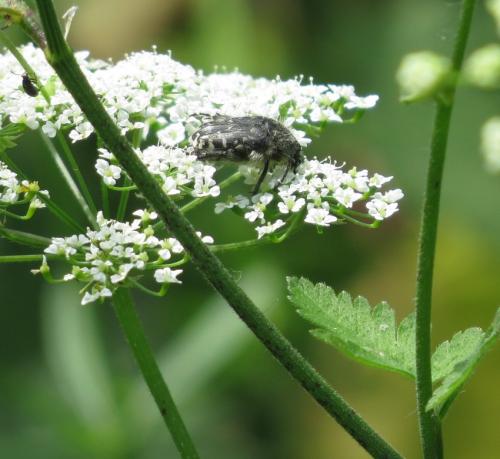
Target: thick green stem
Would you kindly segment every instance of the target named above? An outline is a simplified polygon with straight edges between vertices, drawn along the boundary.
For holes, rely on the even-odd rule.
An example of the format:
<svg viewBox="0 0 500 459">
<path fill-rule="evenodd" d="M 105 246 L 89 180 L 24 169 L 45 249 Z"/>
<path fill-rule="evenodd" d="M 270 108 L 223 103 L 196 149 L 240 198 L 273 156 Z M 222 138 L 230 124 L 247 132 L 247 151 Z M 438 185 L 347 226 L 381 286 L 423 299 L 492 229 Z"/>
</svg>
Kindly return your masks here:
<svg viewBox="0 0 500 459">
<path fill-rule="evenodd" d="M 108 148 L 115 156 L 144 196 L 164 221 L 167 227 L 180 242 L 191 257 L 195 265 L 207 280 L 226 300 L 245 323 L 274 356 L 319 404 L 347 430 L 369 453 L 378 458 L 400 458 L 399 454 L 372 429 L 318 373 L 264 315 L 237 284 L 230 273 L 196 234 L 192 226 L 169 197 L 163 193 L 159 185 L 150 174 L 104 109 L 80 69 L 71 51 L 65 42 L 59 27 L 52 2 L 48 0 L 36 0 L 40 15 L 47 36 L 48 48 L 46 54 L 48 60 Z"/>
<path fill-rule="evenodd" d="M 432 394 L 431 355 L 431 309 L 433 273 L 443 170 L 451 116 L 454 102 L 455 88 L 453 87 L 447 95 L 446 101 L 438 101 L 433 130 L 425 196 L 421 223 L 417 277 L 416 308 L 416 378 L 417 404 L 420 427 L 420 437 L 423 454 L 426 459 L 434 459 L 443 457 L 442 438 L 440 421 L 434 413 L 426 411 L 426 405 Z M 461 68 L 474 8 L 475 0 L 463 0 L 460 23 L 455 42 L 452 61 L 454 71 L 458 73 Z"/>
<path fill-rule="evenodd" d="M 199 458 L 193 442 L 186 428 L 169 390 L 162 376 L 146 337 L 128 290 L 124 289 L 118 289 L 113 296 L 114 309 L 138 365 L 159 409 L 163 419 L 171 434 L 179 452 L 184 459 L 195 459 Z"/>
</svg>

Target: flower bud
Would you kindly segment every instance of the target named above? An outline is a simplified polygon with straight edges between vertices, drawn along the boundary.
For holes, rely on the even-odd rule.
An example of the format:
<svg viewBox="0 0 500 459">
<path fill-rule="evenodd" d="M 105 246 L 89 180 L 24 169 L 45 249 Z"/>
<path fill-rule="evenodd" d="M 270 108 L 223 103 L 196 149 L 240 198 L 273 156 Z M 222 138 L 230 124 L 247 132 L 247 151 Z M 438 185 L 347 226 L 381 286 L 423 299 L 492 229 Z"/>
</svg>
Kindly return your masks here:
<svg viewBox="0 0 500 459">
<path fill-rule="evenodd" d="M 397 71 L 396 78 L 400 88 L 402 102 L 412 102 L 433 97 L 444 88 L 446 87 L 451 78 L 452 73 L 450 60 L 431 51 L 420 51 L 404 56 Z"/>
<path fill-rule="evenodd" d="M 500 35 L 500 0 L 487 0 L 486 5 L 487 8 L 490 13 L 493 17 L 496 23 L 498 32 Z"/>
<path fill-rule="evenodd" d="M 485 161 L 487 169 L 493 173 L 500 173 L 500 117 L 494 117 L 487 121 L 482 128 L 481 133 L 481 148 Z"/>
<path fill-rule="evenodd" d="M 496 44 L 491 44 L 474 51 L 469 57 L 464 68 L 464 76 L 468 82 L 484 89 L 495 89 L 500 87 L 500 45 Z"/>
</svg>

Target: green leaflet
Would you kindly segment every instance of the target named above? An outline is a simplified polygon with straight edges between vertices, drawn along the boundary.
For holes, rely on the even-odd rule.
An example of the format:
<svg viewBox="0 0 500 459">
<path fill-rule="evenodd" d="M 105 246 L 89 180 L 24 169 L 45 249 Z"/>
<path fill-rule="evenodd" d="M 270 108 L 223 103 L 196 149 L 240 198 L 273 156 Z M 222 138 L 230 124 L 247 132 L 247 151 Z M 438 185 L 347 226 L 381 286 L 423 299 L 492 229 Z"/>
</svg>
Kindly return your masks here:
<svg viewBox="0 0 500 459">
<path fill-rule="evenodd" d="M 484 355 L 496 342 L 500 333 L 500 308 L 498 308 L 492 323 L 486 332 L 482 332 L 481 338 L 467 356 L 463 354 L 462 359 L 455 363 L 444 379 L 442 383 L 434 392 L 427 405 L 427 411 L 433 410 L 437 412 L 441 418 L 445 415 L 449 407 L 462 387 L 471 376 L 476 366 Z"/>
<path fill-rule="evenodd" d="M 347 292 L 336 294 L 333 289 L 322 283 L 314 284 L 303 278 L 288 278 L 289 299 L 295 304 L 300 315 L 315 326 L 311 333 L 317 338 L 333 346 L 348 356 L 365 364 L 382 368 L 415 378 L 415 315 L 410 314 L 397 325 L 393 309 L 387 303 L 382 302 L 372 307 L 364 297 L 352 298 Z M 475 327 L 456 333 L 451 339 L 440 344 L 432 356 L 433 383 L 444 382 L 435 390 L 427 408 L 436 410 L 443 415 L 481 358 L 498 336 L 500 327 L 500 308 L 496 318 L 487 332 Z"/>
<path fill-rule="evenodd" d="M 8 124 L 8 125 L 0 129 L 0 154 L 7 149 L 12 148 L 16 146 L 15 140 L 24 132 L 25 126 L 21 124 Z"/>
<path fill-rule="evenodd" d="M 332 345 L 349 356 L 366 364 L 375 366 L 398 372 L 413 378 L 415 373 L 414 366 L 415 344 L 414 339 L 415 319 L 413 314 L 409 315 L 397 326 L 393 309 L 386 303 L 382 302 L 372 308 L 365 298 L 359 297 L 353 300 L 348 293 L 342 292 L 337 295 L 333 289 L 321 283 L 315 285 L 306 279 L 288 278 L 289 298 L 298 308 L 298 313 L 317 327 L 312 332 L 314 336 Z"/>
<path fill-rule="evenodd" d="M 457 333 L 449 341 L 445 341 L 437 347 L 432 356 L 432 372 L 433 382 L 437 382 L 442 380 L 453 370 L 454 366 L 466 356 L 470 356 L 481 342 L 484 336 L 484 331 L 478 327 L 473 327 Z"/>
</svg>

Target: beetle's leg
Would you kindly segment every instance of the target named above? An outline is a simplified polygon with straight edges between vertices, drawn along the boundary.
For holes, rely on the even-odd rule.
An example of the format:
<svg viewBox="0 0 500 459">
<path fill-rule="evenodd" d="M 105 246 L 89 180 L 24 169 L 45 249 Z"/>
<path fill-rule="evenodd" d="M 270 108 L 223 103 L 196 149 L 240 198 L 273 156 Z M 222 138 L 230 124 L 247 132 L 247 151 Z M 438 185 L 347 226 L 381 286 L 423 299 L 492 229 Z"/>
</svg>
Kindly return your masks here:
<svg viewBox="0 0 500 459">
<path fill-rule="evenodd" d="M 269 166 L 270 160 L 266 158 L 262 171 L 254 188 L 252 192 L 252 195 L 257 194 L 264 179 L 267 174 Z"/>
<path fill-rule="evenodd" d="M 275 189 L 282 185 L 283 182 L 287 176 L 289 172 L 290 168 L 290 162 L 287 162 L 286 168 L 284 173 L 280 180 L 277 183 L 275 187 Z"/>
</svg>

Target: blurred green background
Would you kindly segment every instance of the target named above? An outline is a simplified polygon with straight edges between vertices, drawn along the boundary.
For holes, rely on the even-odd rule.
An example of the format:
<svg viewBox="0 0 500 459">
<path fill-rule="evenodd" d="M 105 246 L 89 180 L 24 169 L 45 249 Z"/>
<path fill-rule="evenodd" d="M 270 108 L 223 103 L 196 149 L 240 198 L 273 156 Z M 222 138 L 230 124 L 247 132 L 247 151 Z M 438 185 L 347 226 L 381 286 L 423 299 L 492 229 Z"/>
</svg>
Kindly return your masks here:
<svg viewBox="0 0 500 459">
<path fill-rule="evenodd" d="M 346 225 L 318 235 L 308 227 L 282 245 L 257 248 L 221 257 L 248 292 L 347 400 L 407 458 L 420 457 L 413 383 L 400 376 L 360 366 L 312 338 L 286 298 L 285 275 L 301 275 L 368 298 L 372 303 L 385 299 L 396 309 L 399 320 L 413 309 L 418 225 L 433 114 L 433 105 L 400 106 L 393 76 L 402 54 L 423 48 L 449 53 L 458 17 L 460 1 L 411 0 L 141 0 L 55 1 L 60 14 L 75 3 L 80 7 L 69 38 L 74 49 L 89 49 L 94 57 L 120 59 L 124 53 L 157 45 L 161 52 L 172 50 L 174 58 L 207 71 L 221 65 L 260 77 L 311 75 L 317 82 L 354 83 L 359 95 L 380 94 L 380 104 L 356 125 L 333 125 L 307 149 L 310 156 L 332 154 L 337 160 L 395 177 L 393 184 L 406 192 L 399 213 L 375 232 Z M 74 287 L 51 287 L 29 273 L 29 266 L 0 265 L 0 458 L 173 458 L 178 457 L 139 376 L 109 305 L 79 306 Z M 188 268 L 180 285 L 161 301 L 137 296 L 142 319 L 203 458 L 232 459 L 292 459 L 363 458 L 368 455 L 294 383 L 192 268 Z M 478 150 L 480 125 L 499 110 L 500 94 L 485 94 L 471 88 L 459 88 L 445 173 L 436 269 L 432 335 L 435 344 L 470 326 L 488 326 L 500 297 L 500 178 L 485 174 Z M 499 350 L 489 353 L 449 413 L 444 426 L 445 450 L 449 458 L 499 458 L 500 381 Z M 43 184 L 60 183 L 36 134 L 26 135 L 11 156 Z M 223 243 L 251 237 L 251 230 L 230 214 L 215 218 L 210 205 L 193 212 L 194 224 Z M 479 1 L 468 51 L 496 39 L 493 23 Z M 57 225 L 41 211 L 27 229 L 46 235 L 59 234 Z M 83 169 L 93 175 L 94 145 L 92 140 L 75 146 Z M 31 252 L 0 241 L 1 254 Z"/>
</svg>

